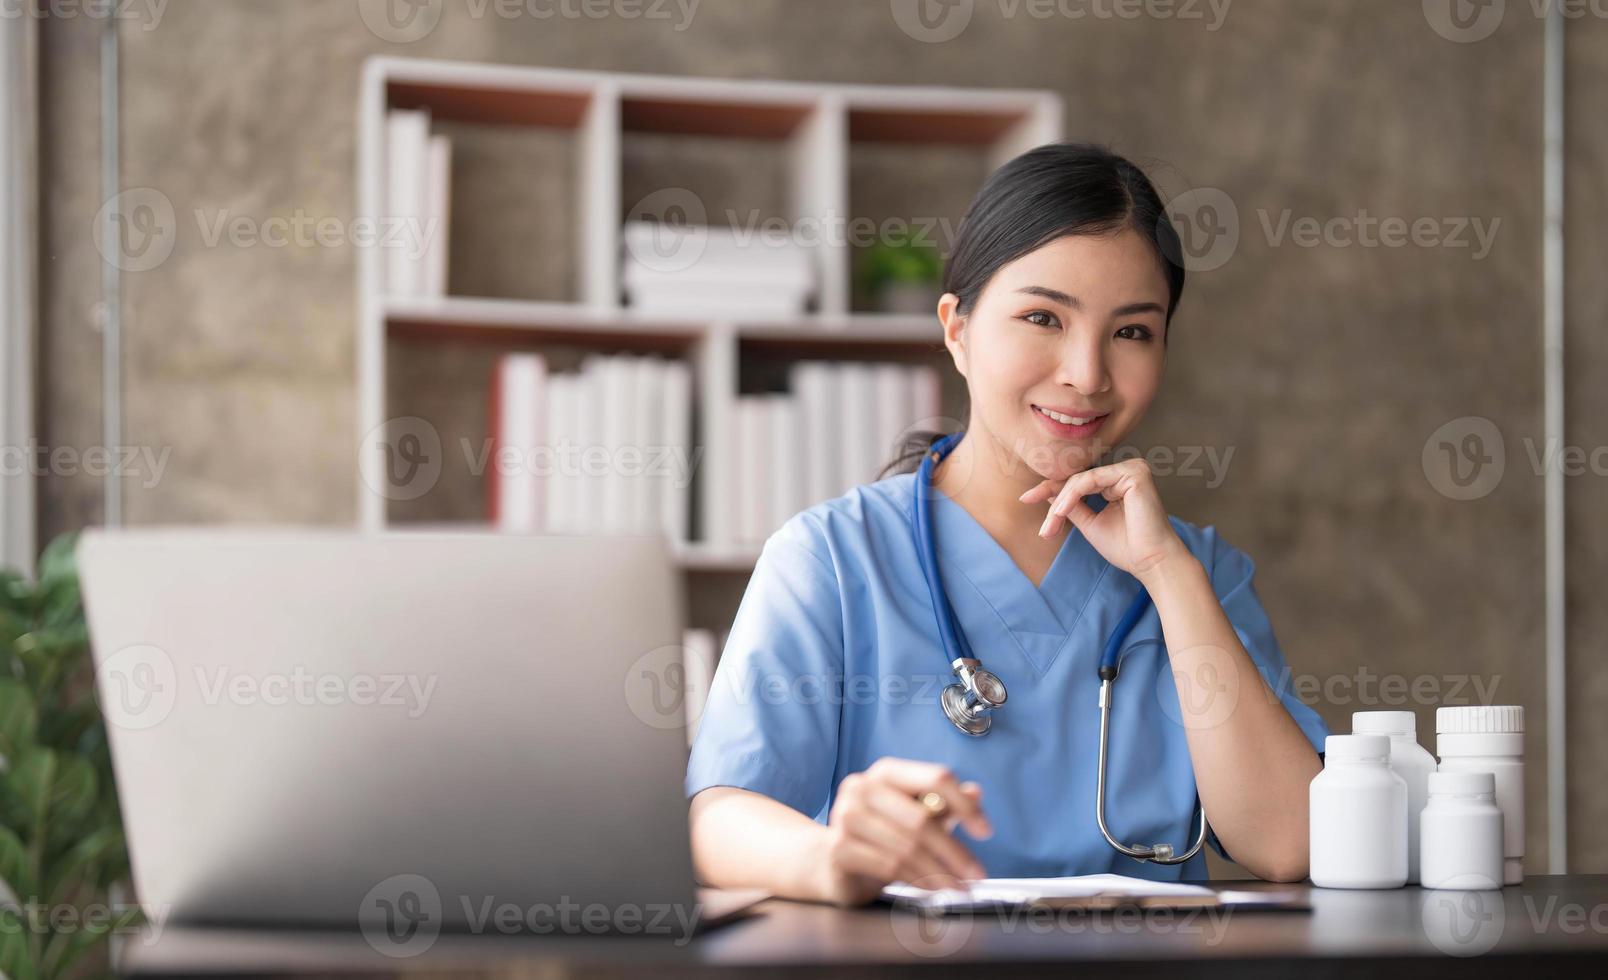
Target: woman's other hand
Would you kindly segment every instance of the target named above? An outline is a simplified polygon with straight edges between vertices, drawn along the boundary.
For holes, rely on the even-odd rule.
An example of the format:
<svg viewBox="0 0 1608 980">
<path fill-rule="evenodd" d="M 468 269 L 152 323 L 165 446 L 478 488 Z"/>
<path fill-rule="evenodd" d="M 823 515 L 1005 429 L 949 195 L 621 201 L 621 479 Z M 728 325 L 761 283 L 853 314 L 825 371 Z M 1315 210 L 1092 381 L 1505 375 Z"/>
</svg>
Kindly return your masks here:
<svg viewBox="0 0 1608 980">
<path fill-rule="evenodd" d="M 1167 559 L 1188 552 L 1168 518 L 1148 463 L 1139 457 L 1078 472 L 1063 482 L 1045 480 L 1019 497 L 1026 504 L 1051 499 L 1050 509 L 1039 535 L 1050 538 L 1060 531 L 1063 519 L 1072 523 L 1109 563 L 1141 579 Z M 1099 493 L 1110 503 L 1098 512 L 1083 500 L 1084 495 Z"/>
</svg>

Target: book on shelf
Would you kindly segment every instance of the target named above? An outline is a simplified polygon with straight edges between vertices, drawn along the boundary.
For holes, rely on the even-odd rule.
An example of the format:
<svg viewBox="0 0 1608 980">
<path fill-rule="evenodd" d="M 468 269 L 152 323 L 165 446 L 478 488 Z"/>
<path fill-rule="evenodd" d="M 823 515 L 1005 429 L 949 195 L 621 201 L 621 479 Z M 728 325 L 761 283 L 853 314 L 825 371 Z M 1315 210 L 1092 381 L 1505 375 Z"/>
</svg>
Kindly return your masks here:
<svg viewBox="0 0 1608 980">
<path fill-rule="evenodd" d="M 452 144 L 448 137 L 437 135 L 431 137 L 429 145 L 426 210 L 423 287 L 424 296 L 443 297 L 448 294 L 451 212 Z"/>
<path fill-rule="evenodd" d="M 687 542 L 691 499 L 691 374 L 687 363 L 650 357 L 593 355 L 584 359 L 577 373 L 553 374 L 540 354 L 505 354 L 494 369 L 491 411 L 491 469 L 488 475 L 488 507 L 493 524 L 500 530 L 526 532 L 623 534 L 663 533 L 675 544 Z"/>
<path fill-rule="evenodd" d="M 690 747 L 695 738 L 714 678 L 721 649 L 729 636 L 729 631 L 717 634 L 714 630 L 694 628 L 684 631 L 683 646 L 683 696 L 685 709 L 687 742 Z"/>
<path fill-rule="evenodd" d="M 783 316 L 804 313 L 817 285 L 812 253 L 801 243 L 754 230 L 744 231 L 726 227 L 635 221 L 626 223 L 622 231 L 621 285 L 628 307 L 645 312 L 680 315 Z"/>
<path fill-rule="evenodd" d="M 938 426 L 938 373 L 930 367 L 883 363 L 802 361 L 789 370 L 790 393 L 739 396 L 733 402 L 729 464 L 714 472 L 714 479 L 727 479 L 726 498 L 733 502 L 733 521 L 711 528 L 711 542 L 755 548 L 797 512 L 879 478 L 908 430 Z"/>
<path fill-rule="evenodd" d="M 546 498 L 544 482 L 535 467 L 528 465 L 542 443 L 546 429 L 548 377 L 545 359 L 535 354 L 514 354 L 503 357 L 497 364 L 492 382 L 492 470 L 488 482 L 490 497 L 489 509 L 495 526 L 502 531 L 528 533 L 542 529 Z"/>
<path fill-rule="evenodd" d="M 428 111 L 394 109 L 387 114 L 384 193 L 385 211 L 378 237 L 385 255 L 385 288 L 388 295 L 408 297 L 440 297 L 446 295 L 450 217 L 452 149 L 448 137 L 430 134 L 431 118 Z"/>
</svg>

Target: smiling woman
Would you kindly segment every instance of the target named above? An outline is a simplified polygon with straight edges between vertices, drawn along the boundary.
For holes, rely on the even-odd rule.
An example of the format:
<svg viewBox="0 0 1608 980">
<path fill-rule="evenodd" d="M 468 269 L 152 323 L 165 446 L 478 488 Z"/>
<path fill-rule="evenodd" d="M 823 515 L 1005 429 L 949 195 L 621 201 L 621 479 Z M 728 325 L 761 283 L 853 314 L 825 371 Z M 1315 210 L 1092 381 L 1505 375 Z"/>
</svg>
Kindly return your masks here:
<svg viewBox="0 0 1608 980">
<path fill-rule="evenodd" d="M 1185 284 L 1178 241 L 1154 186 L 1133 164 L 1097 146 L 1052 143 L 1019 156 L 990 177 L 964 217 L 935 314 L 971 400 L 966 428 L 935 446 L 924 440 L 910 459 L 932 455 L 930 486 L 909 472 L 889 477 L 799 513 L 767 542 L 740 607 L 702 719 L 687 773 L 696 864 L 707 883 L 845 903 L 868 901 L 894 880 L 947 888 L 981 876 L 1049 876 L 1113 871 L 1156 879 L 1205 878 L 1205 857 L 1189 845 L 1210 812 L 1213 846 L 1263 878 L 1303 878 L 1307 864 L 1307 785 L 1319 769 L 1324 723 L 1277 680 L 1288 668 L 1252 586 L 1253 562 L 1214 532 L 1168 516 L 1143 459 L 1101 463 L 1107 449 L 1135 431 L 1164 377 L 1168 332 Z M 971 725 L 931 692 L 948 684 L 951 668 L 969 696 L 988 703 L 991 723 Z M 803 678 L 830 697 L 763 697 L 761 692 L 800 691 Z M 1176 841 L 1176 850 L 1114 846 L 1121 841 Z M 1111 699 L 1118 667 L 1124 696 Z"/>
</svg>

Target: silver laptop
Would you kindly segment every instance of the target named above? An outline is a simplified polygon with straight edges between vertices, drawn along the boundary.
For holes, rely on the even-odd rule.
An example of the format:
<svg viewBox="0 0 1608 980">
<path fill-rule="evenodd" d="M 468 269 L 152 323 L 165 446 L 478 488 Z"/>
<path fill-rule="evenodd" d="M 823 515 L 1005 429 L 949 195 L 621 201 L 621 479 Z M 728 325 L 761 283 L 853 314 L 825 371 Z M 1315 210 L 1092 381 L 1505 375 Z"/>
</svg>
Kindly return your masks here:
<svg viewBox="0 0 1608 980">
<path fill-rule="evenodd" d="M 659 538 L 539 537 L 489 534 L 162 530 L 85 533 L 78 552 L 97 674 L 139 899 L 150 916 L 182 923 L 302 924 L 377 928 L 400 948 L 433 930 L 640 932 L 686 927 L 696 918 L 683 781 L 686 759 L 680 660 L 682 595 L 664 543 Z"/>
</svg>

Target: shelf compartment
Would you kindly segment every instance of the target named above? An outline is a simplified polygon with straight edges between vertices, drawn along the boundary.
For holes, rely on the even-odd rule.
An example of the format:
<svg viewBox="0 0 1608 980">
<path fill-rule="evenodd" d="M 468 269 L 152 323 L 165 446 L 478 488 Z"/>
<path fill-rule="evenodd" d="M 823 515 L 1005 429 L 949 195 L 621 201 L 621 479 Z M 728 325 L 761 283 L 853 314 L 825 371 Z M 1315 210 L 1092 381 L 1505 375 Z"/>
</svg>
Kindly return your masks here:
<svg viewBox="0 0 1608 980">
<path fill-rule="evenodd" d="M 653 133 L 779 140 L 789 138 L 804 124 L 816 107 L 813 102 L 738 102 L 729 98 L 709 99 L 624 94 L 622 98 L 621 125 L 625 132 Z"/>
</svg>

